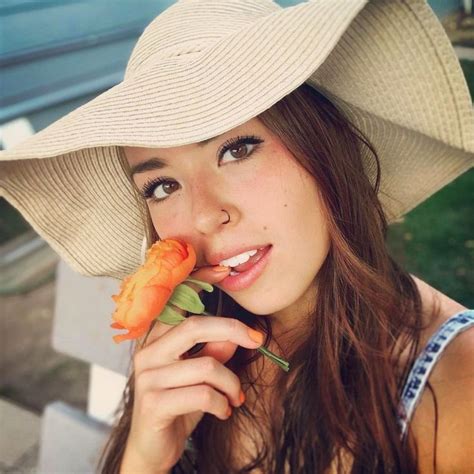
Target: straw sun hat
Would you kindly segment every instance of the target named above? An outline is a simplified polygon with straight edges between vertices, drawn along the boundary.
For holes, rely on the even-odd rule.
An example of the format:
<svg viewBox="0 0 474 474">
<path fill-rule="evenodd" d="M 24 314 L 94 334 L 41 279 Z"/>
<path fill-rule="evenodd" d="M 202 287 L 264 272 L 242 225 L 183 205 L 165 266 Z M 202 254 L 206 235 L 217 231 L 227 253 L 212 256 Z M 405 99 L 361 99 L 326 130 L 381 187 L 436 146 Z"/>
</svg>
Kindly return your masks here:
<svg viewBox="0 0 474 474">
<path fill-rule="evenodd" d="M 474 162 L 474 123 L 471 99 L 461 68 L 448 38 L 431 8 L 423 0 L 314 0 L 283 9 L 269 0 L 180 0 L 152 21 L 139 39 L 129 60 L 123 81 L 15 147 L 0 154 L 0 193 L 21 212 L 39 234 L 79 273 L 121 278 L 137 269 L 146 228 L 130 183 L 121 163 L 120 146 L 168 147 L 194 143 L 223 133 L 255 117 L 306 81 L 333 101 L 370 139 L 379 154 L 382 169 L 380 198 L 391 222 L 400 217 L 472 166 Z"/>
</svg>

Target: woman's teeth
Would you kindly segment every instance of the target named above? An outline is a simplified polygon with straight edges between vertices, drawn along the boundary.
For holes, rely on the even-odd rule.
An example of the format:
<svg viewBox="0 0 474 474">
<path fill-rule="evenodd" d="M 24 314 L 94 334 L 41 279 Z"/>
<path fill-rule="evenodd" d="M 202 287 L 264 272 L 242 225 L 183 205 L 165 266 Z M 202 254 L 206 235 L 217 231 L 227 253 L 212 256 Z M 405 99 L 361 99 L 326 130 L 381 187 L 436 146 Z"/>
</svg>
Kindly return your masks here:
<svg viewBox="0 0 474 474">
<path fill-rule="evenodd" d="M 240 254 L 220 262 L 219 261 L 219 265 L 233 267 L 235 267 L 243 263 L 247 262 L 250 258 L 256 254 L 258 250 L 254 249 Z"/>
</svg>

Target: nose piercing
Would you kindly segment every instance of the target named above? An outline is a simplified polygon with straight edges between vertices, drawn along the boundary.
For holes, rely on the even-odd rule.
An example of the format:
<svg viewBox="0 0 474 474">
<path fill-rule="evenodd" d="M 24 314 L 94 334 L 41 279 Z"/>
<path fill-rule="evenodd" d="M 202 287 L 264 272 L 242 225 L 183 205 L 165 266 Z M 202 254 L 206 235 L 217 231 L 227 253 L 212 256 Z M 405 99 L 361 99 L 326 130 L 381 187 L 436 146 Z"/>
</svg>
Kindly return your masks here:
<svg viewBox="0 0 474 474">
<path fill-rule="evenodd" d="M 226 223 L 230 222 L 230 216 L 229 214 L 226 210 L 222 209 L 222 211 L 226 213 L 228 217 L 228 218 L 226 222 L 223 222 L 223 224 L 228 224 Z"/>
</svg>

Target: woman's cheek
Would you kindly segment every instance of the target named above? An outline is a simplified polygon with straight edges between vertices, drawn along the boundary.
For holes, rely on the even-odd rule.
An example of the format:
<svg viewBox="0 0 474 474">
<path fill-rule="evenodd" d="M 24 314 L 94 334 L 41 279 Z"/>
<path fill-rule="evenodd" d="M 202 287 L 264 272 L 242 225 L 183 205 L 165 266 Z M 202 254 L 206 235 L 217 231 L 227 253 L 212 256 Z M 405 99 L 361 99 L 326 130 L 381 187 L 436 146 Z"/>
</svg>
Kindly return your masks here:
<svg viewBox="0 0 474 474">
<path fill-rule="evenodd" d="M 270 156 L 266 153 L 264 157 L 258 156 L 249 159 L 249 163 L 237 165 L 245 168 L 241 173 L 239 169 L 232 177 L 234 191 L 239 200 L 251 195 L 253 203 L 265 204 L 267 199 L 274 200 L 279 193 L 284 181 L 285 170 L 280 165 L 279 160 L 272 160 Z"/>
<path fill-rule="evenodd" d="M 150 211 L 152 222 L 156 232 L 161 240 L 175 236 L 179 235 L 181 230 L 179 227 L 181 221 L 179 218 L 179 213 L 175 211 L 173 212 L 161 212 L 158 216 L 158 212 Z"/>
</svg>

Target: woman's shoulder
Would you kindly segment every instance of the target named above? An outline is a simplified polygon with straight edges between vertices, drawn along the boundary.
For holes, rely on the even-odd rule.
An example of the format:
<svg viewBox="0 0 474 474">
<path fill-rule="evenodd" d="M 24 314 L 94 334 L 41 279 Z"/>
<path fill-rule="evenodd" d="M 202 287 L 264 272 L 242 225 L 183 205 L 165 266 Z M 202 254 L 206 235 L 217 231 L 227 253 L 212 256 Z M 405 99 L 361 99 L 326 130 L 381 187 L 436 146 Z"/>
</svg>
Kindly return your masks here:
<svg viewBox="0 0 474 474">
<path fill-rule="evenodd" d="M 453 315 L 459 312 L 468 310 L 469 309 L 430 285 L 424 281 L 412 274 L 409 274 L 415 282 L 420 293 L 424 309 L 429 313 L 434 309 L 435 305 L 439 305 L 439 315 L 438 319 L 431 322 L 431 327 L 426 328 L 428 331 L 433 330 Z"/>
<path fill-rule="evenodd" d="M 434 366 L 428 380 L 433 392 L 426 387 L 411 422 L 411 429 L 418 446 L 420 469 L 421 474 L 434 472 L 434 459 L 436 455 L 436 472 L 474 472 L 474 459 L 471 455 L 474 438 L 473 414 L 474 412 L 474 344 L 474 326 L 456 335 L 444 349 L 441 356 Z M 421 294 L 424 307 L 429 311 L 435 303 L 439 305 L 439 313 L 436 319 L 430 321 L 422 336 L 421 349 L 425 346 L 432 336 L 438 333 L 441 326 L 454 315 L 468 311 L 468 308 L 415 277 L 416 282 Z"/>
</svg>

